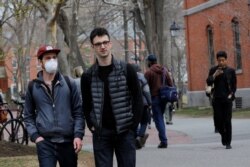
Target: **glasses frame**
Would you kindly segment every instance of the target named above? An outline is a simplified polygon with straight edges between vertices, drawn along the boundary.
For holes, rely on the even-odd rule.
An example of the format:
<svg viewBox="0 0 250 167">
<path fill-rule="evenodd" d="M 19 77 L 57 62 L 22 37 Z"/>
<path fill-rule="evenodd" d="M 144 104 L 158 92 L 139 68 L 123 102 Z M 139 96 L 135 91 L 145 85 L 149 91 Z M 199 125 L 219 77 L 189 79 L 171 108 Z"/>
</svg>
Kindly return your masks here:
<svg viewBox="0 0 250 167">
<path fill-rule="evenodd" d="M 101 42 L 98 42 L 93 44 L 94 47 L 99 48 L 103 45 L 105 47 L 107 47 L 110 43 L 110 41 L 105 41 Z"/>
</svg>

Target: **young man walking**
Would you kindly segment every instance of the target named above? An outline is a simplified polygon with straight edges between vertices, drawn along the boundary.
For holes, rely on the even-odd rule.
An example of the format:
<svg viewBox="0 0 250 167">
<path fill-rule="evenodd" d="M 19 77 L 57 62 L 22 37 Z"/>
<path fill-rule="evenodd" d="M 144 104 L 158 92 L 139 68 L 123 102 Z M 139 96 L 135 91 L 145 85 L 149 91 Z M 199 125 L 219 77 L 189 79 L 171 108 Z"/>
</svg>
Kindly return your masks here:
<svg viewBox="0 0 250 167">
<path fill-rule="evenodd" d="M 227 66 L 227 53 L 224 51 L 219 51 L 216 56 L 217 58 L 218 65 L 210 69 L 209 74 L 207 80 L 207 85 L 210 86 L 214 86 L 212 102 L 212 104 L 214 112 L 214 119 L 215 127 L 221 135 L 221 139 L 222 145 L 226 146 L 226 149 L 231 149 L 232 129 L 232 125 L 231 121 L 232 117 L 232 103 L 234 99 L 236 90 L 237 84 L 236 74 L 234 69 Z"/>
<path fill-rule="evenodd" d="M 109 167 L 113 166 L 113 155 L 116 154 L 118 166 L 127 167 L 135 167 L 135 162 L 136 154 L 135 143 L 136 129 L 141 118 L 142 108 L 142 97 L 136 73 L 132 66 L 117 60 L 111 53 L 112 43 L 110 40 L 110 36 L 107 30 L 103 28 L 95 28 L 90 35 L 90 41 L 96 57 L 96 62 L 82 75 L 81 82 L 82 98 L 84 103 L 83 108 L 88 127 L 93 134 L 93 147 L 96 167 Z"/>
<path fill-rule="evenodd" d="M 152 107 L 153 119 L 157 128 L 160 141 L 160 143 L 157 148 L 167 148 L 168 145 L 166 131 L 164 120 L 164 116 L 163 116 L 166 106 L 166 102 L 161 101 L 160 97 L 159 96 L 159 91 L 162 85 L 163 75 L 163 67 L 159 64 L 157 64 L 157 59 L 155 55 L 149 55 L 147 58 L 148 65 L 149 69 L 147 70 L 145 74 L 145 78 L 147 79 L 151 94 L 152 102 Z M 167 85 L 172 86 L 173 84 L 171 79 L 169 75 L 168 76 L 166 72 L 165 80 Z"/>
<path fill-rule="evenodd" d="M 141 120 L 137 130 L 136 144 L 136 148 L 139 149 L 140 149 L 145 146 L 146 141 L 149 135 L 146 131 L 148 123 L 149 118 L 150 120 L 150 115 L 151 103 L 152 105 L 150 90 L 146 79 L 144 75 L 141 70 L 140 66 L 137 64 L 132 64 L 134 68 L 137 73 L 137 76 L 140 84 L 140 88 L 142 92 L 143 102 L 143 111 Z"/>
<path fill-rule="evenodd" d="M 50 46 L 46 45 L 40 47 L 37 54 L 38 59 L 41 65 L 42 69 L 37 75 L 37 79 L 30 82 L 25 98 L 24 119 L 31 141 L 36 143 L 38 158 L 40 167 L 56 167 L 57 161 L 58 161 L 61 167 L 77 167 L 77 153 L 82 149 L 82 139 L 84 135 L 84 121 L 82 111 L 82 105 L 79 92 L 73 79 L 70 78 L 59 73 L 57 69 L 58 65 L 58 61 L 57 57 L 60 50 Z"/>
</svg>

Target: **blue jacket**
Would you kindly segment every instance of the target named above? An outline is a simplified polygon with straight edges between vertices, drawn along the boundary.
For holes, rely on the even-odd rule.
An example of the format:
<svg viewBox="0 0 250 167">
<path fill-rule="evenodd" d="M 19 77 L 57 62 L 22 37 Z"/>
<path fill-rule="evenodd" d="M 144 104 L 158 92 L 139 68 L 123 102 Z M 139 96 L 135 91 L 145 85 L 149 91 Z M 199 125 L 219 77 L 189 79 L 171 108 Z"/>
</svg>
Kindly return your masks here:
<svg viewBox="0 0 250 167">
<path fill-rule="evenodd" d="M 63 76 L 59 73 L 56 74 L 53 84 L 52 93 L 43 81 L 42 72 L 38 72 L 38 79 L 32 81 L 32 90 L 28 89 L 25 98 L 24 119 L 28 132 L 33 142 L 40 136 L 48 139 L 51 141 L 60 143 L 65 142 L 73 141 L 74 138 L 78 137 L 82 139 L 84 135 L 84 120 L 82 110 L 82 105 L 79 92 L 77 88 L 76 84 L 73 79 L 69 78 L 70 79 L 71 87 L 68 86 L 66 81 Z"/>
</svg>

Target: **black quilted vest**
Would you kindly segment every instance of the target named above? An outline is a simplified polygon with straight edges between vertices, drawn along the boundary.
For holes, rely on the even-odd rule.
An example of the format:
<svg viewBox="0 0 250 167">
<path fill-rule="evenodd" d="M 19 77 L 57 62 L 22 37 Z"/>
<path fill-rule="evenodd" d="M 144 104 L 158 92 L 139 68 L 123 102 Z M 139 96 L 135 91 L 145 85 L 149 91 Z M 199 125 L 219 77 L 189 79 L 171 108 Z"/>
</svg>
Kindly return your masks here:
<svg viewBox="0 0 250 167">
<path fill-rule="evenodd" d="M 108 78 L 109 82 L 109 92 L 111 99 L 111 104 L 114 116 L 116 123 L 116 130 L 118 134 L 126 131 L 132 127 L 133 121 L 132 104 L 131 97 L 130 93 L 128 89 L 126 77 L 126 63 L 113 59 L 113 71 L 109 74 Z M 93 108 L 90 114 L 92 121 L 96 129 L 100 130 L 102 126 L 102 111 L 104 99 L 104 84 L 98 76 L 98 64 L 94 64 L 88 71 L 91 77 L 91 88 L 92 96 Z"/>
</svg>

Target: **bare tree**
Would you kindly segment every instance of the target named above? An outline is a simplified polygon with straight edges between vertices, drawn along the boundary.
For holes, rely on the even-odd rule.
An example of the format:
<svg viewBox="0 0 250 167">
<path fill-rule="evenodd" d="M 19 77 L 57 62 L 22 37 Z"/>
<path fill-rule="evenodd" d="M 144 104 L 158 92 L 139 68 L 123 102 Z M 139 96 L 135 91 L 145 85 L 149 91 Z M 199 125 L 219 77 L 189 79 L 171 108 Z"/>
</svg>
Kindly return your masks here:
<svg viewBox="0 0 250 167">
<path fill-rule="evenodd" d="M 28 1 L 38 8 L 42 16 L 46 21 L 47 28 L 46 35 L 46 43 L 59 46 L 62 50 L 61 55 L 59 58 L 60 64 L 59 62 L 59 67 L 62 73 L 70 75 L 72 70 L 75 66 L 80 66 L 78 65 L 85 66 L 80 51 L 78 43 L 78 24 L 80 0 L 76 0 L 70 1 L 66 0 L 54 1 L 49 2 L 40 0 L 30 0 Z M 63 51 L 66 43 L 70 51 L 68 55 Z M 70 8 L 71 10 L 71 17 L 69 20 L 70 11 L 66 10 Z M 62 38 L 64 40 L 59 40 Z"/>
<path fill-rule="evenodd" d="M 9 70 L 8 73 L 10 73 L 14 76 L 15 80 L 14 81 L 18 91 L 24 92 L 27 85 L 28 79 L 27 72 L 29 67 L 30 53 L 30 49 L 32 42 L 35 27 L 36 23 L 34 17 L 35 16 L 34 11 L 31 6 L 27 4 L 28 3 L 24 0 L 13 1 L 9 0 L 11 1 L 6 1 L 8 8 L 6 14 L 9 19 L 4 22 L 5 34 L 4 40 L 5 42 L 5 46 L 10 45 L 9 49 L 12 48 L 14 54 L 12 60 L 16 63 L 16 67 L 13 71 L 7 68 L 5 69 Z M 5 50 L 6 54 L 10 50 Z"/>
</svg>

